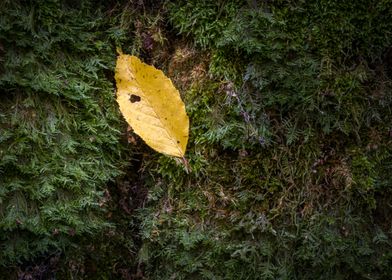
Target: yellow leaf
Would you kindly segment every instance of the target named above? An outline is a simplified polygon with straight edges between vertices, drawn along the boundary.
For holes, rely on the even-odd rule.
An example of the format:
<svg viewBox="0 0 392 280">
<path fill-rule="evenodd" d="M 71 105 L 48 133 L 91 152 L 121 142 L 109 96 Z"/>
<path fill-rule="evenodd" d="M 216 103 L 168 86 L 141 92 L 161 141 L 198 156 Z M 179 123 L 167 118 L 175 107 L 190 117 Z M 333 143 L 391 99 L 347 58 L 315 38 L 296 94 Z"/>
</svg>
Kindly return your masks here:
<svg viewBox="0 0 392 280">
<path fill-rule="evenodd" d="M 115 76 L 117 88 L 117 100 L 120 110 L 128 123 L 134 130 L 150 147 L 159 152 L 178 157 L 183 157 L 185 153 L 188 140 L 189 128 L 189 119 L 186 113 L 184 104 L 177 89 L 175 88 L 170 79 L 165 76 L 163 72 L 155 68 L 140 61 L 137 57 L 123 54 L 120 54 L 117 59 L 116 71 Z"/>
</svg>

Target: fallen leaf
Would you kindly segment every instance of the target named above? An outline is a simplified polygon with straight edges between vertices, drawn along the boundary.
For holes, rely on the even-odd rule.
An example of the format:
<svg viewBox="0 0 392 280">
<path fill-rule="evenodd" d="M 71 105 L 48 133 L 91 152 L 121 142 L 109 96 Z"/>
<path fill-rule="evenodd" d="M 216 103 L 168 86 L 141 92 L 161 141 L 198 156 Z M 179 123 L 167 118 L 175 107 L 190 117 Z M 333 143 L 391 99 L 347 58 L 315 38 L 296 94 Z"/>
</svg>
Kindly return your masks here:
<svg viewBox="0 0 392 280">
<path fill-rule="evenodd" d="M 153 67 L 142 62 L 136 56 L 132 56 L 120 53 L 117 60 L 115 76 L 117 88 L 117 102 L 124 117 L 135 133 L 139 135 L 150 147 L 159 152 L 178 157 L 184 157 L 188 140 L 189 128 L 189 119 L 186 113 L 184 104 L 181 99 L 179 92 L 174 86 L 170 79 L 165 76 L 163 72 Z"/>
</svg>

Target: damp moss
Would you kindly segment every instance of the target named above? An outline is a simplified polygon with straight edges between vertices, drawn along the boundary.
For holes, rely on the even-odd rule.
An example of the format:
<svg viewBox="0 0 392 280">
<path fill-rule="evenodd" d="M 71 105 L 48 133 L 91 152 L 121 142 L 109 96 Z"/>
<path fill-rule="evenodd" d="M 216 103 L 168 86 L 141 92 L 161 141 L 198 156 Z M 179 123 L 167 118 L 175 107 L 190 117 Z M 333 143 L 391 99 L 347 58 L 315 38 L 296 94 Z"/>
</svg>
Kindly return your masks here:
<svg viewBox="0 0 392 280">
<path fill-rule="evenodd" d="M 207 79 L 200 83 L 191 83 L 184 95 L 191 122 L 190 140 L 187 155 L 192 172 L 188 174 L 172 159 L 156 155 L 145 158 L 144 163 L 150 189 L 149 202 L 138 212 L 143 224 L 142 231 L 144 243 L 139 258 L 146 266 L 146 274 L 153 279 L 345 279 L 358 278 L 385 279 L 391 276 L 391 223 L 384 219 L 391 208 L 385 204 L 390 198 L 391 182 L 385 175 L 391 173 L 391 102 L 390 25 L 390 3 L 323 1 L 216 2 L 172 1 L 169 5 L 169 18 L 178 32 L 195 43 L 193 48 L 210 51 Z"/>
</svg>

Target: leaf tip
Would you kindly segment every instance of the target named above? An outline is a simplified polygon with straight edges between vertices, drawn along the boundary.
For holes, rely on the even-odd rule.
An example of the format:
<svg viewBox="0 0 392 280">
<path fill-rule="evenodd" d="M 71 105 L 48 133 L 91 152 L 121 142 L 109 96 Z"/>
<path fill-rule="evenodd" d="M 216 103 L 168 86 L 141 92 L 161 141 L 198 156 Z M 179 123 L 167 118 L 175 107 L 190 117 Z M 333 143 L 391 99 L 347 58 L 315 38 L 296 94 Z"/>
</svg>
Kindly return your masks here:
<svg viewBox="0 0 392 280">
<path fill-rule="evenodd" d="M 121 47 L 116 47 L 117 54 L 119 55 L 123 55 L 123 53 Z"/>
</svg>

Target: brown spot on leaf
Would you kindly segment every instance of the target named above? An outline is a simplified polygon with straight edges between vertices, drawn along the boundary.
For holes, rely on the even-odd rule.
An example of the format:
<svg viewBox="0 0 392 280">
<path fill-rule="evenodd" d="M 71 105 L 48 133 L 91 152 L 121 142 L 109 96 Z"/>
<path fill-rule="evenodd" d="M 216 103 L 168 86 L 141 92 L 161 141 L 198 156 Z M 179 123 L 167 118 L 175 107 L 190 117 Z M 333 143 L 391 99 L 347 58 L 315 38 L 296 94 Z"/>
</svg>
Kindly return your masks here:
<svg viewBox="0 0 392 280">
<path fill-rule="evenodd" d="M 139 102 L 141 101 L 141 97 L 137 95 L 132 94 L 129 99 L 131 102 L 132 103 Z"/>
</svg>

